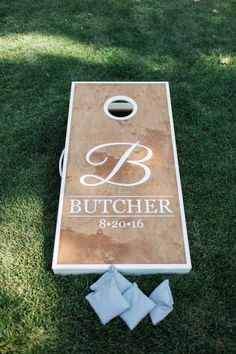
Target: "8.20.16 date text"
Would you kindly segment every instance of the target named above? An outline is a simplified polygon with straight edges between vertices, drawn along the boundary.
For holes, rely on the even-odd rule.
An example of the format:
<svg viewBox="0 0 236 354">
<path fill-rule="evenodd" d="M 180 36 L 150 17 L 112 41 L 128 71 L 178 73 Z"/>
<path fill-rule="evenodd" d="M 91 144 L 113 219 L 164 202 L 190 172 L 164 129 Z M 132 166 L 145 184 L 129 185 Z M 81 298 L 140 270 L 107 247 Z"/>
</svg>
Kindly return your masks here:
<svg viewBox="0 0 236 354">
<path fill-rule="evenodd" d="M 119 228 L 124 228 L 128 227 L 133 228 L 143 228 L 144 224 L 143 225 L 142 219 L 135 220 L 131 221 L 121 220 L 114 220 L 108 221 L 105 219 L 100 219 L 99 223 L 99 227 L 102 228 L 110 227 L 114 229 Z"/>
</svg>

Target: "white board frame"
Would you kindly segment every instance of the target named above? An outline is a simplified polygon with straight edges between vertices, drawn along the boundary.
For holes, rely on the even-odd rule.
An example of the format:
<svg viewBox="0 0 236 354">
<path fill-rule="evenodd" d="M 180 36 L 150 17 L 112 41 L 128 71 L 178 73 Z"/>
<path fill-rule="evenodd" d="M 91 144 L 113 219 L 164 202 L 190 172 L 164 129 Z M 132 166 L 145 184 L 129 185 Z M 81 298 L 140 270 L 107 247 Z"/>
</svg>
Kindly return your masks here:
<svg viewBox="0 0 236 354">
<path fill-rule="evenodd" d="M 164 81 L 162 82 L 125 82 L 121 81 L 101 82 L 102 81 L 97 82 L 75 81 L 71 85 L 70 101 L 65 146 L 65 150 L 61 186 L 60 191 L 59 202 L 54 249 L 53 254 L 52 269 L 55 274 L 67 275 L 71 274 L 94 273 L 102 273 L 109 268 L 110 264 L 57 264 L 58 255 L 62 213 L 64 197 L 64 193 L 68 158 L 69 140 L 72 117 L 72 113 L 75 85 L 90 84 L 150 84 L 165 84 L 171 132 L 172 144 L 173 152 L 178 193 L 182 228 L 186 263 L 182 264 L 114 264 L 117 269 L 127 274 L 142 274 L 165 273 L 187 273 L 192 269 L 190 254 L 184 207 L 182 190 L 180 177 L 176 143 L 170 95 L 169 82 Z"/>
</svg>

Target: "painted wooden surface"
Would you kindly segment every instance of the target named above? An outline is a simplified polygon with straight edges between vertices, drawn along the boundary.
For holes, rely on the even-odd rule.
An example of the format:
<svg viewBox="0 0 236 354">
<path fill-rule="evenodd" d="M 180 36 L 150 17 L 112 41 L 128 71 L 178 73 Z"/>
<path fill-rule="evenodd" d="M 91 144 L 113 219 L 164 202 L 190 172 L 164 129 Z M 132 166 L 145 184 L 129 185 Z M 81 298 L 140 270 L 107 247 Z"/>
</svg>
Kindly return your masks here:
<svg viewBox="0 0 236 354">
<path fill-rule="evenodd" d="M 61 215 L 58 216 L 57 243 L 55 247 L 54 261 L 57 265 L 82 264 L 176 264 L 183 265 L 187 263 L 186 242 L 183 208 L 181 210 L 181 190 L 177 189 L 176 163 L 173 152 L 174 135 L 171 129 L 170 114 L 167 97 L 167 83 L 126 84 L 122 83 L 75 83 L 72 101 L 69 143 L 66 148 L 67 164 L 64 174 L 64 186 L 61 197 Z M 113 96 L 127 96 L 133 99 L 137 104 L 137 112 L 131 119 L 119 121 L 109 118 L 103 111 L 104 102 Z M 139 143 L 127 157 L 124 163 L 109 181 L 95 186 L 82 184 L 83 176 L 92 175 L 104 179 L 111 173 L 129 147 L 138 142 Z M 152 157 L 146 161 L 140 163 L 148 168 L 151 174 L 148 180 L 143 183 L 132 185 L 141 180 L 145 172 L 143 166 L 135 165 L 131 161 L 142 161 L 148 153 L 146 147 L 152 151 Z M 84 177 L 84 181 L 89 184 L 99 183 L 99 179 L 95 177 Z M 86 160 L 86 155 L 94 147 L 94 151 L 89 158 L 93 165 Z M 96 146 L 108 144 L 97 149 Z"/>
</svg>

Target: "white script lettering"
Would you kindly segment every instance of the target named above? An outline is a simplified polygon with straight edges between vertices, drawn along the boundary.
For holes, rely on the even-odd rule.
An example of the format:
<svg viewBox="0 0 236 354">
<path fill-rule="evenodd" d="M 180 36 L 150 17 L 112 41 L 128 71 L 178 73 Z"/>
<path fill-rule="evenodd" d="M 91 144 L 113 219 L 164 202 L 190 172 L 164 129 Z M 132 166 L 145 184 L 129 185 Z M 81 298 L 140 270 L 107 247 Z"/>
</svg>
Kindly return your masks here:
<svg viewBox="0 0 236 354">
<path fill-rule="evenodd" d="M 90 174 L 86 174 L 80 177 L 80 184 L 87 186 L 97 186 L 102 184 L 107 183 L 114 185 L 125 186 L 134 186 L 139 185 L 145 182 L 149 179 L 151 175 L 151 171 L 149 167 L 142 163 L 151 159 L 153 154 L 152 150 L 146 146 L 139 144 L 139 142 L 133 143 L 128 143 L 118 142 L 116 143 L 112 143 L 99 145 L 89 150 L 86 156 L 86 161 L 90 164 L 94 166 L 103 165 L 107 160 L 106 156 L 103 161 L 99 162 L 95 162 L 91 161 L 91 157 L 93 153 L 98 151 L 100 149 L 107 147 L 124 145 L 129 147 L 123 154 L 117 163 L 107 177 L 103 178 L 99 176 Z M 138 166 L 142 168 L 144 172 L 143 177 L 137 181 L 129 183 L 124 183 L 112 181 L 112 179 L 122 167 L 126 162 L 132 165 Z M 132 160 L 128 159 L 131 154 L 137 147 L 145 149 L 147 153 L 142 159 L 138 160 Z M 96 182 L 88 182 L 87 179 L 92 178 L 96 180 Z"/>
</svg>

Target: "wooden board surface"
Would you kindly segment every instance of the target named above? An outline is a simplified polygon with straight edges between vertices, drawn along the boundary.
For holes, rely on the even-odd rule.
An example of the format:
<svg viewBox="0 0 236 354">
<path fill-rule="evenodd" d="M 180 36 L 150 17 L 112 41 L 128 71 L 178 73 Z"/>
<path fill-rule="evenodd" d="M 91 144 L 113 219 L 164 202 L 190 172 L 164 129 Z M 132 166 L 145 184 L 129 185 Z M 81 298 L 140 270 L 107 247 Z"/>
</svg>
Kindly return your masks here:
<svg viewBox="0 0 236 354">
<path fill-rule="evenodd" d="M 169 95 L 168 83 L 73 83 L 72 90 L 65 156 L 57 226 L 53 265 L 54 272 L 89 271 L 100 271 L 110 264 L 116 264 L 138 272 L 152 265 L 153 270 L 189 271 L 191 267 L 178 167 Z M 115 96 L 127 96 L 137 103 L 137 112 L 132 118 L 124 120 L 113 119 L 104 113 L 104 102 Z"/>
</svg>

